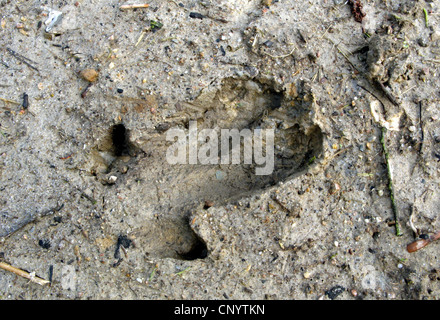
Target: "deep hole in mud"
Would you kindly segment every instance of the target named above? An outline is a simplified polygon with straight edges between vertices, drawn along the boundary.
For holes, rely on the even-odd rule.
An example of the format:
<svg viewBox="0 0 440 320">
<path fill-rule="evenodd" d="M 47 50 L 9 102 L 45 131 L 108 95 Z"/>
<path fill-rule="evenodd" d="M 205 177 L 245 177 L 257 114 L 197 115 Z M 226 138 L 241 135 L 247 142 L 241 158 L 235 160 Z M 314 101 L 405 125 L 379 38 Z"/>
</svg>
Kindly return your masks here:
<svg viewBox="0 0 440 320">
<path fill-rule="evenodd" d="M 201 259 L 208 256 L 208 249 L 205 242 L 191 228 L 188 219 L 196 208 L 203 208 L 207 202 L 212 206 L 222 206 L 250 195 L 261 192 L 265 189 L 306 171 L 310 164 L 321 156 L 323 141 L 321 129 L 310 121 L 314 100 L 309 89 L 301 84 L 297 89 L 297 94 L 292 98 L 285 93 L 275 91 L 271 86 L 248 80 L 225 79 L 219 90 L 202 94 L 193 102 L 185 104 L 182 117 L 175 121 L 157 125 L 154 131 L 146 132 L 144 137 L 136 142 L 136 147 L 149 155 L 136 160 L 129 172 L 118 184 L 118 189 L 124 189 L 125 197 L 133 200 L 123 209 L 131 212 L 133 222 L 132 227 L 138 241 L 148 254 L 187 260 Z M 191 149 L 188 144 L 185 148 L 185 163 L 171 164 L 167 153 L 176 140 L 168 139 L 167 135 L 171 129 L 181 130 L 185 143 L 190 142 L 192 125 L 196 127 L 197 162 L 189 163 Z M 128 129 L 122 123 L 111 127 L 111 138 L 114 156 L 128 155 L 133 147 L 128 135 Z M 268 148 L 269 144 L 268 136 L 264 137 L 260 155 L 265 157 L 266 163 L 256 163 L 256 138 L 255 133 L 259 130 L 273 130 L 273 149 Z M 222 142 L 226 144 L 231 161 L 234 143 L 240 151 L 238 163 L 220 161 L 223 155 Z M 230 137 L 222 140 L 223 129 L 236 130 L 240 133 L 249 132 L 248 136 L 240 135 L 238 140 Z M 273 153 L 273 168 L 266 174 L 256 175 L 257 169 L 268 165 L 270 153 Z M 214 134 L 208 137 L 199 135 L 206 129 L 213 129 Z M 206 147 L 208 141 L 214 141 L 208 153 L 199 151 Z M 201 156 L 211 156 L 211 162 L 201 163 Z M 252 163 L 245 161 L 250 151 Z M 245 149 L 251 145 L 254 149 Z"/>
<path fill-rule="evenodd" d="M 124 124 L 115 124 L 111 129 L 111 138 L 113 146 L 113 152 L 114 156 L 119 157 L 117 156 L 127 155 L 129 152 L 129 140 L 127 130 Z"/>
<path fill-rule="evenodd" d="M 203 259 L 207 257 L 208 255 L 208 250 L 206 245 L 204 241 L 198 237 L 197 236 L 197 240 L 193 245 L 190 251 L 186 253 L 180 255 L 180 257 L 184 260 L 190 260 Z"/>
</svg>

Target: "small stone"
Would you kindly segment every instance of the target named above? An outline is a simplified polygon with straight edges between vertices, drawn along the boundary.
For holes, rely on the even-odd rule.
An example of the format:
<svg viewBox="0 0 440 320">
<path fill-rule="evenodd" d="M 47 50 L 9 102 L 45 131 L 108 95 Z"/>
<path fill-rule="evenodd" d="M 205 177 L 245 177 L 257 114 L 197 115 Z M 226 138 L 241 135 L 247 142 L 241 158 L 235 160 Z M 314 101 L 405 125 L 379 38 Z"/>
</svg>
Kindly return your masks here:
<svg viewBox="0 0 440 320">
<path fill-rule="evenodd" d="M 340 191 L 341 188 L 339 184 L 335 182 L 333 183 L 332 184 L 329 191 L 330 195 L 332 195 L 339 191 Z"/>
<path fill-rule="evenodd" d="M 216 179 L 219 180 L 223 180 L 225 177 L 225 173 L 223 171 L 217 170 L 216 173 Z"/>
<path fill-rule="evenodd" d="M 429 40 L 426 38 L 422 37 L 417 40 L 418 44 L 422 47 L 427 47 L 429 44 Z"/>
<path fill-rule="evenodd" d="M 266 41 L 262 44 L 269 48 L 271 48 L 273 46 L 274 42 L 270 40 L 268 40 Z"/>
<path fill-rule="evenodd" d="M 90 82 L 94 82 L 98 79 L 98 75 L 99 75 L 97 71 L 93 69 L 86 69 L 82 71 L 81 72 L 80 74 L 82 78 Z"/>
<path fill-rule="evenodd" d="M 303 276 L 305 279 L 309 279 L 311 277 L 311 273 L 309 272 L 305 272 L 303 275 Z"/>
<path fill-rule="evenodd" d="M 39 240 L 38 245 L 39 243 L 39 246 L 45 249 L 49 249 L 51 247 L 50 240 L 46 239 L 42 239 L 44 240 Z"/>
<path fill-rule="evenodd" d="M 440 40 L 440 31 L 436 31 L 432 33 L 431 36 L 431 41 L 436 41 Z"/>
<path fill-rule="evenodd" d="M 392 292 L 388 293 L 387 292 L 387 297 L 390 299 L 395 299 L 396 298 L 396 294 Z"/>
<path fill-rule="evenodd" d="M 107 180 L 109 184 L 113 184 L 117 181 L 117 177 L 112 175 L 113 176 L 108 177 L 108 178 Z"/>
<path fill-rule="evenodd" d="M 334 300 L 336 298 L 345 291 L 345 288 L 339 285 L 334 287 L 329 290 L 328 289 L 325 293 L 330 299 Z"/>
<path fill-rule="evenodd" d="M 122 94 L 124 90 L 120 88 L 118 88 L 117 91 L 118 93 Z"/>
<path fill-rule="evenodd" d="M 411 126 L 408 128 L 410 132 L 415 132 L 416 131 L 416 127 L 415 126 Z"/>
</svg>

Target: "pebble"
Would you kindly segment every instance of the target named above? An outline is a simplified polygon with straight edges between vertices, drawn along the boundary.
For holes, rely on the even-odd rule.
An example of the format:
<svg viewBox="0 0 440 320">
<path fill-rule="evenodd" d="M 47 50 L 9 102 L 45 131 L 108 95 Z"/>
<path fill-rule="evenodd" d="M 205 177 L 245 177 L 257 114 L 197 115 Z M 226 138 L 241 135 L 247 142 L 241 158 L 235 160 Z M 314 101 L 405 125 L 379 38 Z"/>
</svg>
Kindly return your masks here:
<svg viewBox="0 0 440 320">
<path fill-rule="evenodd" d="M 427 38 L 423 37 L 422 37 L 417 40 L 418 44 L 422 47 L 427 47 L 429 44 L 429 40 Z"/>
<path fill-rule="evenodd" d="M 117 181 L 117 177 L 112 175 L 113 176 L 108 177 L 108 182 L 109 184 L 113 184 Z"/>
<path fill-rule="evenodd" d="M 334 300 L 336 298 L 345 291 L 345 288 L 339 285 L 334 287 L 329 290 L 328 289 L 325 293 L 330 299 Z"/>
<path fill-rule="evenodd" d="M 94 82 L 98 79 L 98 75 L 99 75 L 97 71 L 93 69 L 86 69 L 82 71 L 81 72 L 80 74 L 82 78 L 90 82 Z"/>
<path fill-rule="evenodd" d="M 216 170 L 216 179 L 219 180 L 223 180 L 225 178 L 226 174 L 222 171 L 218 170 L 217 172 Z"/>
<path fill-rule="evenodd" d="M 431 36 L 431 41 L 436 41 L 440 40 L 440 31 L 436 31 L 432 33 Z"/>
<path fill-rule="evenodd" d="M 38 245 L 45 249 L 49 249 L 51 247 L 50 240 L 46 239 L 41 239 L 43 240 L 39 240 L 38 244 L 40 244 Z"/>
</svg>

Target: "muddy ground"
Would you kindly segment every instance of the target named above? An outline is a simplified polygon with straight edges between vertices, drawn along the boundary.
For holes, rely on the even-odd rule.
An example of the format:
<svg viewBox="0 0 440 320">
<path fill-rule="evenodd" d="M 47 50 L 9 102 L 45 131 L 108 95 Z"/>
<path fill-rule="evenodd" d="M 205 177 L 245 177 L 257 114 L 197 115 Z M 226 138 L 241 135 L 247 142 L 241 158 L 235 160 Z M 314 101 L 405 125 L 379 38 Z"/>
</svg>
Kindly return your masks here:
<svg viewBox="0 0 440 320">
<path fill-rule="evenodd" d="M 2 262 L 52 282 L 43 286 L 6 270 L 0 270 L 0 298 L 5 299 L 440 299 L 440 266 L 436 241 L 411 254 L 406 245 L 440 231 L 439 208 L 440 111 L 437 106 L 440 96 L 438 81 L 440 50 L 439 1 L 319 0 L 304 1 L 218 0 L 148 1 L 148 8 L 122 9 L 126 2 L 93 0 L 63 1 L 0 1 L 0 104 L 0 249 Z M 198 128 L 241 129 L 275 129 L 275 171 L 269 176 L 256 176 L 254 164 L 170 164 L 166 159 L 168 130 L 178 128 L 188 132 L 190 121 L 197 121 Z M 62 19 L 50 27 L 48 19 L 62 11 Z M 388 149 L 390 171 L 387 166 L 384 144 Z M 388 172 L 395 192 L 391 198 Z M 397 219 L 392 207 L 393 199 L 397 210 Z M 83 76 L 86 69 L 97 71 Z"/>
</svg>

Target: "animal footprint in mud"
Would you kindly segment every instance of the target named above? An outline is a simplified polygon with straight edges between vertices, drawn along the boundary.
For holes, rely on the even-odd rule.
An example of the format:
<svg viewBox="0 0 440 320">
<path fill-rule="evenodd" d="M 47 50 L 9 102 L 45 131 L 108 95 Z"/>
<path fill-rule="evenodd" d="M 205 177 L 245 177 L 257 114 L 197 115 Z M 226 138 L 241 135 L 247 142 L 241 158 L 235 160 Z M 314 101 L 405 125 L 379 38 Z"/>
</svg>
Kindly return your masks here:
<svg viewBox="0 0 440 320">
<path fill-rule="evenodd" d="M 314 97 L 310 87 L 302 82 L 298 87 L 293 85 L 285 92 L 277 92 L 270 86 L 249 80 L 224 79 L 220 89 L 202 93 L 193 103 L 183 103 L 185 111 L 164 124 L 160 124 L 157 129 L 136 140 L 133 144 L 129 142 L 126 129 L 121 127 L 112 131 L 124 132 L 124 136 L 116 139 L 120 147 L 113 145 L 113 149 L 129 151 L 134 144 L 148 156 L 139 159 L 132 169 L 117 182 L 118 196 L 125 201 L 115 199 L 115 203 L 119 202 L 121 207 L 113 210 L 125 210 L 124 220 L 144 252 L 155 256 L 188 259 L 204 258 L 207 254 L 206 247 L 189 226 L 188 219 L 193 209 L 206 201 L 220 206 L 243 197 L 260 192 L 266 188 L 277 184 L 305 171 L 310 163 L 322 155 L 323 134 L 312 118 L 314 107 Z"/>
</svg>

